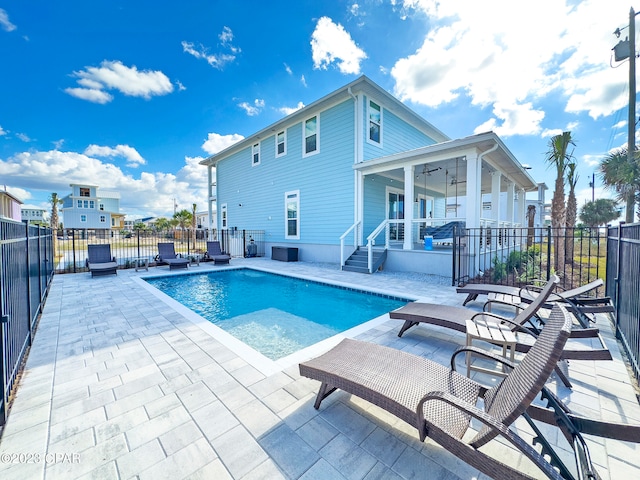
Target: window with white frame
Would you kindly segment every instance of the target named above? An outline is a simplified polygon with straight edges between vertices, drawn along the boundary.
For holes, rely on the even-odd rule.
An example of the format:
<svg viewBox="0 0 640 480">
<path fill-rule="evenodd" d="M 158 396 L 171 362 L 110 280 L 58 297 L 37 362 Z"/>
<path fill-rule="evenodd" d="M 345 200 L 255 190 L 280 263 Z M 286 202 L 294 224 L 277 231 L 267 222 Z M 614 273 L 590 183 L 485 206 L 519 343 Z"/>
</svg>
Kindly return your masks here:
<svg viewBox="0 0 640 480">
<path fill-rule="evenodd" d="M 100 211 L 104 211 L 104 204 L 102 203 L 99 204 L 99 209 Z"/>
<path fill-rule="evenodd" d="M 106 216 L 104 215 L 100 215 L 100 222 L 102 223 L 106 223 Z"/>
<path fill-rule="evenodd" d="M 318 116 L 316 115 L 304 121 L 303 150 L 303 156 L 309 156 L 318 153 L 319 149 L 319 131 L 320 129 Z"/>
<path fill-rule="evenodd" d="M 286 130 L 284 130 L 276 134 L 276 151 L 275 156 L 278 157 L 286 155 Z"/>
<path fill-rule="evenodd" d="M 80 221 L 82 222 L 86 222 L 87 220 L 87 216 L 83 214 L 84 215 L 80 215 Z"/>
<path fill-rule="evenodd" d="M 227 205 L 226 203 L 221 205 L 221 228 L 223 229 L 227 229 L 228 222 L 227 221 Z"/>
<path fill-rule="evenodd" d="M 295 191 L 287 192 L 285 194 L 285 219 L 286 223 L 285 228 L 285 239 L 300 239 L 300 211 L 299 190 Z"/>
<path fill-rule="evenodd" d="M 374 144 L 381 145 L 382 143 L 382 109 L 378 104 L 369 99 L 368 106 L 369 132 L 367 141 Z"/>
<path fill-rule="evenodd" d="M 257 143 L 252 146 L 252 166 L 254 166 L 260 164 L 260 143 Z"/>
</svg>

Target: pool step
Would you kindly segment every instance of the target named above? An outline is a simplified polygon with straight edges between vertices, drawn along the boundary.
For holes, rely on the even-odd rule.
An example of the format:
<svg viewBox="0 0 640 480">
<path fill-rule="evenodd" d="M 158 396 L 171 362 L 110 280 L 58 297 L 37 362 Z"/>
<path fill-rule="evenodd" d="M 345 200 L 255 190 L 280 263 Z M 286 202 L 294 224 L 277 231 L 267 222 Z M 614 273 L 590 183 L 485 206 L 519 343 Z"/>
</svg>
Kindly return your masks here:
<svg viewBox="0 0 640 480">
<path fill-rule="evenodd" d="M 358 247 L 358 249 L 346 260 L 345 264 L 342 268 L 342 270 L 363 273 L 369 273 L 368 268 L 368 256 L 367 249 Z M 379 267 L 383 264 L 387 256 L 387 252 L 385 248 L 384 250 L 373 250 L 373 260 L 372 264 L 373 268 L 373 272 L 377 271 Z"/>
</svg>

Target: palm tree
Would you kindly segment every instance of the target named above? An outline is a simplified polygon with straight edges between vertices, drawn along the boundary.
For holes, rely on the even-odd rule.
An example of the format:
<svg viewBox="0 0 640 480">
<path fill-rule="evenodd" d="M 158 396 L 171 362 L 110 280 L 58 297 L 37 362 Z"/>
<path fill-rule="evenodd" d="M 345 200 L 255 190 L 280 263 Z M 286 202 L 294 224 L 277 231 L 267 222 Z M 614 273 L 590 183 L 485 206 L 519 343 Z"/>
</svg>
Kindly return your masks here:
<svg viewBox="0 0 640 480">
<path fill-rule="evenodd" d="M 564 132 L 551 138 L 548 143 L 549 149 L 546 154 L 545 160 L 550 166 L 555 166 L 557 174 L 555 184 L 555 188 L 552 200 L 551 213 L 551 225 L 554 237 L 555 251 L 554 265 L 556 273 L 560 271 L 560 266 L 564 265 L 565 250 L 564 245 L 565 214 L 566 210 L 565 204 L 564 183 L 565 178 L 564 176 L 565 170 L 573 157 L 573 149 L 571 153 L 568 152 L 570 145 L 576 147 L 570 132 Z"/>
<path fill-rule="evenodd" d="M 615 191 L 617 200 L 626 204 L 626 210 L 625 223 L 633 223 L 634 219 L 634 209 L 636 198 L 640 192 L 640 169 L 639 152 L 634 152 L 633 162 L 629 162 L 627 156 L 627 149 L 621 148 L 611 152 L 601 161 L 599 168 L 602 179 L 606 187 Z"/>
<path fill-rule="evenodd" d="M 606 224 L 620 217 L 620 212 L 617 207 L 617 203 L 613 199 L 602 198 L 591 202 L 587 202 L 582 208 L 580 212 L 580 220 L 591 228 Z"/>
<path fill-rule="evenodd" d="M 565 263 L 571 264 L 573 262 L 574 250 L 574 234 L 577 217 L 577 201 L 575 193 L 575 188 L 579 177 L 576 172 L 577 164 L 573 161 L 567 164 L 567 182 L 569 186 L 569 192 L 566 209 L 566 220 L 567 234 L 569 238 L 566 247 Z"/>
<path fill-rule="evenodd" d="M 154 227 L 156 231 L 168 230 L 170 227 L 170 222 L 167 218 L 163 217 L 161 217 L 156 219 L 153 223 Z"/>
<path fill-rule="evenodd" d="M 48 200 L 51 204 L 51 224 L 53 239 L 53 251 L 54 257 L 57 250 L 57 232 L 59 225 L 58 209 L 58 205 L 62 205 L 62 201 L 55 192 L 50 195 Z"/>
<path fill-rule="evenodd" d="M 177 224 L 181 229 L 183 231 L 186 229 L 187 225 L 190 225 L 192 220 L 192 214 L 188 210 L 184 209 L 179 211 L 174 214 L 173 218 L 177 223 Z M 181 241 L 183 238 L 181 236 Z"/>
</svg>

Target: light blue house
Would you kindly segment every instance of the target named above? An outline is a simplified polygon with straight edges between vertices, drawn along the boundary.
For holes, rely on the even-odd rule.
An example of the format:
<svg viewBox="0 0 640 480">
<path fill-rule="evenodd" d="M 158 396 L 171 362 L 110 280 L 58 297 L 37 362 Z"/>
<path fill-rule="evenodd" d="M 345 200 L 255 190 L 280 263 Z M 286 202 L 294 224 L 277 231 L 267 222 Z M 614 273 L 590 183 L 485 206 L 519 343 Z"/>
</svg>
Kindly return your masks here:
<svg viewBox="0 0 640 480">
<path fill-rule="evenodd" d="M 120 193 L 100 190 L 99 187 L 91 185 L 71 184 L 72 192 L 62 199 L 62 206 L 63 224 L 65 229 L 86 229 L 110 231 L 124 229 L 124 214 L 120 212 Z"/>
<path fill-rule="evenodd" d="M 380 257 L 385 269 L 449 274 L 451 270 L 451 248 L 437 248 L 426 251 L 424 238 L 427 228 L 457 221 L 465 222 L 467 227 L 487 226 L 504 227 L 523 225 L 525 216 L 525 192 L 537 190 L 537 184 L 497 136 L 491 132 L 453 140 L 363 75 L 354 81 L 203 161 L 209 170 L 210 213 L 216 212 L 220 230 L 241 229 L 264 230 L 267 256 L 273 246 L 298 247 L 300 260 L 344 264 L 357 247 L 366 247 L 369 272 L 376 269 L 376 258 Z"/>
</svg>

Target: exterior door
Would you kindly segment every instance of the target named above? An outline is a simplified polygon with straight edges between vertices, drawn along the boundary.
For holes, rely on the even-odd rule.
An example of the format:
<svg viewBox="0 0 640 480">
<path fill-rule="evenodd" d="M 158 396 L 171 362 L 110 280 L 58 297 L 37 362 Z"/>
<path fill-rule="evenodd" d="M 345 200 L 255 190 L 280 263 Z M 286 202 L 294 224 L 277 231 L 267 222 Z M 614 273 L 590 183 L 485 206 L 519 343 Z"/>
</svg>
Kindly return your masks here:
<svg viewBox="0 0 640 480">
<path fill-rule="evenodd" d="M 405 219 L 405 195 L 399 191 L 389 190 L 387 192 L 387 204 L 388 220 L 398 220 L 398 222 L 391 222 L 390 227 L 390 241 L 404 241 L 404 223 L 399 221 Z"/>
</svg>

